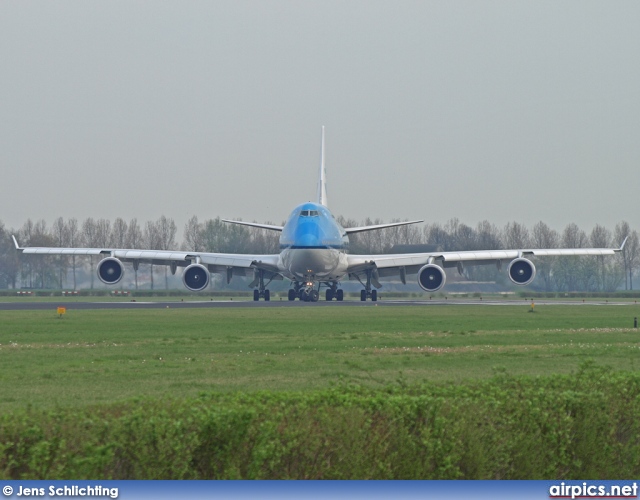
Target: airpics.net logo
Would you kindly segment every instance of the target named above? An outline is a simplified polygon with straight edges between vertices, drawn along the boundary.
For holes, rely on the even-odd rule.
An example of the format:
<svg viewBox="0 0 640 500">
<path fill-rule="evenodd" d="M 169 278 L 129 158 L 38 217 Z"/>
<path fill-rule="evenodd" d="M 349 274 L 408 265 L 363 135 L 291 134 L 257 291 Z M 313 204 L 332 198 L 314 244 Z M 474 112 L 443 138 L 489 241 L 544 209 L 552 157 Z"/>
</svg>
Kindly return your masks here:
<svg viewBox="0 0 640 500">
<path fill-rule="evenodd" d="M 549 498 L 559 498 L 576 499 L 587 498 L 591 499 L 602 498 L 613 499 L 617 498 L 622 499 L 633 498 L 637 498 L 637 484 L 635 483 L 624 485 L 604 485 L 588 484 L 586 481 L 581 484 L 566 484 L 563 482 L 558 485 L 554 485 L 549 488 Z"/>
</svg>

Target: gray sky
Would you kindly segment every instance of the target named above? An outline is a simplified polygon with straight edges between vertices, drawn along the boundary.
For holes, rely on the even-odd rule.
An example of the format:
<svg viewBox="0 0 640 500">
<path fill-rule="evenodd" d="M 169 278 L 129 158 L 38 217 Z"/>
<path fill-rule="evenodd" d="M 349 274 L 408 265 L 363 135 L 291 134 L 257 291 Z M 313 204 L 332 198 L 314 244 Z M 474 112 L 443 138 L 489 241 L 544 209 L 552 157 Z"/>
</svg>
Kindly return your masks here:
<svg viewBox="0 0 640 500">
<path fill-rule="evenodd" d="M 471 226 L 484 219 L 501 226 L 512 219 L 531 226 L 541 219 L 559 231 L 571 221 L 588 231 L 598 222 L 611 229 L 623 218 L 640 230 L 640 62 L 640 2 L 634 1 L 316 1 L 4 1 L 0 2 L 0 219 L 8 226 L 19 226 L 28 218 L 52 221 L 57 217 L 151 220 L 163 214 L 174 218 L 181 230 L 190 215 L 282 222 L 296 204 L 315 199 L 321 125 L 326 125 L 328 200 L 333 213 L 351 218 L 420 218 L 441 223 L 454 216 Z"/>
</svg>

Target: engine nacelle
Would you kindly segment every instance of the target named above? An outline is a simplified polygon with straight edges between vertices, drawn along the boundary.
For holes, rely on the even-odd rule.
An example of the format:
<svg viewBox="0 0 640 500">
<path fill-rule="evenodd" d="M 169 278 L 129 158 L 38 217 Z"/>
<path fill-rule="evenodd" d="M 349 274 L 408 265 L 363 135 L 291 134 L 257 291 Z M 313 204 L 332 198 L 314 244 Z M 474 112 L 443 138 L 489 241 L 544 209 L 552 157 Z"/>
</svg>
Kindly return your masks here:
<svg viewBox="0 0 640 500">
<path fill-rule="evenodd" d="M 536 274 L 536 269 L 534 265 L 530 260 L 523 258 L 517 258 L 510 262 L 507 272 L 510 280 L 517 285 L 527 285 L 532 282 Z"/>
<path fill-rule="evenodd" d="M 202 291 L 209 285 L 210 275 L 208 269 L 204 266 L 200 264 L 191 264 L 183 270 L 183 283 L 185 287 L 191 291 Z"/>
<path fill-rule="evenodd" d="M 440 266 L 433 264 L 427 264 L 418 271 L 418 285 L 424 290 L 428 292 L 434 292 L 442 288 L 446 281 L 446 275 L 444 270 Z"/>
<path fill-rule="evenodd" d="M 124 275 L 124 267 L 119 259 L 112 257 L 108 257 L 99 262 L 97 266 L 97 274 L 100 280 L 104 283 L 110 285 L 118 283 Z"/>
</svg>

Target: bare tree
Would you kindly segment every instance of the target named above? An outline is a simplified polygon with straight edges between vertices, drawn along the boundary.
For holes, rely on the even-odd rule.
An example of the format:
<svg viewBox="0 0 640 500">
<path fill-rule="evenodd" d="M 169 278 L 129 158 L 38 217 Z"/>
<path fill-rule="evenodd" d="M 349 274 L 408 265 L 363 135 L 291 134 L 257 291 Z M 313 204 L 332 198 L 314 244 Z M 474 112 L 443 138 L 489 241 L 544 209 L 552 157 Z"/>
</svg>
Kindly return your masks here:
<svg viewBox="0 0 640 500">
<path fill-rule="evenodd" d="M 158 242 L 160 250 L 170 250 L 175 249 L 175 237 L 177 230 L 174 220 L 163 215 L 156 221 L 156 226 L 158 234 Z"/>
<path fill-rule="evenodd" d="M 530 247 L 530 238 L 528 229 L 523 225 L 517 222 L 508 222 L 503 231 L 503 244 L 506 249 L 522 249 Z"/>
<path fill-rule="evenodd" d="M 569 223 L 565 228 L 562 234 L 561 242 L 562 248 L 582 248 L 586 247 L 588 240 L 586 233 L 582 230 L 574 223 Z"/>
<path fill-rule="evenodd" d="M 478 249 L 477 236 L 475 230 L 469 226 L 465 224 L 459 224 L 455 237 L 455 242 L 454 244 L 456 248 L 463 251 L 468 250 L 474 250 Z"/>
<path fill-rule="evenodd" d="M 628 261 L 629 289 L 633 290 L 633 284 L 632 279 L 636 269 L 640 266 L 640 240 L 638 232 L 634 229 L 631 233 L 623 249 L 626 253 Z"/>
<path fill-rule="evenodd" d="M 177 230 L 174 220 L 162 215 L 156 223 L 156 228 L 158 235 L 159 250 L 171 250 L 175 248 L 175 237 Z M 168 289 L 168 270 L 166 265 L 164 270 L 165 278 L 165 289 Z"/>
<path fill-rule="evenodd" d="M 411 225 L 398 226 L 399 233 L 398 236 L 398 243 L 402 244 L 411 245 L 417 245 L 421 243 L 422 236 L 421 231 L 418 224 L 411 224 Z"/>
<path fill-rule="evenodd" d="M 450 237 L 446 230 L 438 223 L 434 223 L 426 226 L 423 229 L 423 238 L 428 244 L 436 246 L 441 251 L 445 251 L 452 250 Z"/>
<path fill-rule="evenodd" d="M 498 227 L 486 220 L 477 224 L 475 231 L 475 249 L 482 250 L 494 250 L 502 248 L 501 236 Z M 500 274 L 497 266 L 465 266 L 465 273 L 471 280 L 482 281 L 493 281 L 498 282 L 504 280 L 504 274 Z"/>
<path fill-rule="evenodd" d="M 206 220 L 202 226 L 201 237 L 205 251 L 210 252 L 235 253 L 249 253 L 251 240 L 249 229 L 245 226 L 224 223 L 219 218 Z"/>
<path fill-rule="evenodd" d="M 141 229 L 136 218 L 133 218 L 130 222 L 128 226 L 126 240 L 126 246 L 131 249 L 138 249 L 142 247 L 143 243 L 143 234 Z M 135 261 L 133 264 L 135 280 L 135 285 L 136 291 L 138 288 L 138 261 Z"/>
<path fill-rule="evenodd" d="M 261 254 L 273 254 L 279 252 L 279 242 L 280 232 L 253 227 L 249 228 L 250 238 L 250 247 L 252 253 Z M 272 224 L 269 221 L 265 224 Z"/>
<path fill-rule="evenodd" d="M 121 218 L 117 218 L 114 222 L 113 226 L 111 230 L 110 241 L 111 245 L 116 248 L 126 248 L 127 244 L 127 235 L 128 227 L 126 222 Z"/>
<path fill-rule="evenodd" d="M 366 231 L 364 232 L 358 233 L 358 251 L 367 254 L 378 254 L 383 252 L 383 243 L 381 231 Z M 356 224 L 356 226 L 365 226 L 381 224 L 383 222 L 379 219 L 371 220 L 369 217 L 360 224 Z"/>
<path fill-rule="evenodd" d="M 15 232 L 12 230 L 6 230 L 4 224 L 0 220 L 0 288 L 3 288 L 11 286 L 15 289 L 19 268 L 19 263 L 14 245 L 9 236 Z"/>
<path fill-rule="evenodd" d="M 588 265 L 578 257 L 565 257 L 557 260 L 554 269 L 554 278 L 558 290 L 570 291 L 585 290 L 589 290 L 592 277 L 593 268 L 589 269 Z M 561 247 L 566 248 L 583 248 L 587 246 L 588 240 L 586 233 L 582 230 L 574 223 L 570 223 L 565 227 L 560 240 Z"/>
<path fill-rule="evenodd" d="M 610 231 L 598 224 L 593 228 L 589 238 L 589 243 L 594 248 L 604 248 L 609 247 L 611 240 L 611 235 Z M 599 288 L 604 291 L 606 288 L 606 284 L 605 261 L 604 256 L 597 256 L 595 259 L 591 259 L 595 264 L 599 277 Z"/>
<path fill-rule="evenodd" d="M 111 222 L 106 219 L 100 219 L 96 221 L 96 246 L 102 248 L 107 248 L 112 246 L 111 239 Z"/>
<path fill-rule="evenodd" d="M 80 240 L 81 236 L 79 228 L 77 219 L 72 218 L 67 221 L 67 226 L 68 242 L 70 247 L 76 247 L 80 245 Z M 76 257 L 74 254 L 71 258 L 72 263 L 73 279 L 73 289 L 76 290 L 77 289 L 76 266 Z"/>
<path fill-rule="evenodd" d="M 144 239 L 142 230 L 140 227 L 136 218 L 132 218 L 130 222 L 127 229 L 126 246 L 131 249 L 139 249 L 143 247 L 144 243 Z"/>
<path fill-rule="evenodd" d="M 200 252 L 204 251 L 204 247 L 202 239 L 202 227 L 198 220 L 197 216 L 194 216 L 189 219 L 185 225 L 184 234 L 184 248 L 189 251 Z"/>
<path fill-rule="evenodd" d="M 49 282 L 55 280 L 56 275 L 53 257 L 49 256 L 41 256 L 29 255 L 22 259 L 23 266 L 27 267 L 26 274 L 23 267 L 22 281 L 28 281 L 28 286 L 45 288 Z M 49 247 L 54 246 L 54 241 L 48 231 L 44 220 L 40 220 L 34 223 L 29 218 L 21 230 L 20 233 L 21 240 L 27 242 L 24 246 L 36 246 Z"/>
<path fill-rule="evenodd" d="M 91 248 L 95 248 L 99 246 L 98 241 L 97 223 L 93 218 L 89 217 L 83 222 L 81 232 L 82 237 L 81 237 L 83 246 Z M 90 265 L 91 290 L 94 288 L 94 260 L 92 254 L 89 259 Z"/>
<path fill-rule="evenodd" d="M 478 223 L 476 230 L 476 239 L 477 249 L 488 250 L 494 250 L 503 248 L 500 236 L 500 230 L 493 224 L 486 220 L 483 221 Z"/>
<path fill-rule="evenodd" d="M 151 221 L 147 221 L 144 231 L 143 235 L 143 239 L 147 248 L 156 250 L 160 249 L 161 244 L 160 241 L 160 237 L 157 223 Z M 150 264 L 150 273 L 151 289 L 154 290 L 154 267 L 153 260 Z"/>
<path fill-rule="evenodd" d="M 51 235 L 53 238 L 57 247 L 69 247 L 69 239 L 68 228 L 62 217 L 58 217 L 54 222 L 51 231 Z M 62 288 L 66 277 L 68 265 L 68 257 L 61 255 L 55 258 L 58 266 L 59 278 L 58 276 L 59 283 L 59 287 Z"/>
<path fill-rule="evenodd" d="M 622 251 L 618 254 L 618 258 L 622 263 L 625 273 L 625 290 L 629 290 L 632 274 L 630 271 L 631 267 L 629 240 L 632 234 L 632 232 L 628 222 L 622 221 L 615 226 L 614 233 L 614 245 L 620 245 L 626 239 L 628 239 Z"/>
<path fill-rule="evenodd" d="M 540 220 L 533 228 L 531 238 L 532 247 L 540 249 L 549 248 L 557 248 L 559 244 L 559 237 L 558 233 Z M 556 258 L 551 255 L 546 257 L 538 257 L 536 260 L 538 274 L 542 279 L 544 283 L 545 291 L 550 291 L 554 288 L 553 269 Z"/>
</svg>

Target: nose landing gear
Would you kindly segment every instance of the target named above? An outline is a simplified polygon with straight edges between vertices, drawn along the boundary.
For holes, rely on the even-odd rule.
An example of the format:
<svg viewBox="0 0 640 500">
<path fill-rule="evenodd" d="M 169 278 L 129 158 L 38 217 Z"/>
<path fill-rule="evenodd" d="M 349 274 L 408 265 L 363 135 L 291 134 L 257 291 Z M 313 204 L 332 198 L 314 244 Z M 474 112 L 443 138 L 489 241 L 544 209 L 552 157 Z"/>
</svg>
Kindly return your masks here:
<svg viewBox="0 0 640 500">
<path fill-rule="evenodd" d="M 319 293 L 317 290 L 313 289 L 307 290 L 309 289 L 305 289 L 301 292 L 300 299 L 301 300 L 307 302 L 317 302 L 319 299 Z"/>
<path fill-rule="evenodd" d="M 320 286 L 324 284 L 327 288 L 325 298 L 328 302 L 334 299 L 338 301 L 343 301 L 344 297 L 344 293 L 342 289 L 337 289 L 337 282 L 327 282 L 319 284 L 317 290 L 315 287 L 315 283 L 310 279 L 305 282 L 293 282 L 293 288 L 288 291 L 288 301 L 294 301 L 297 297 L 300 301 L 309 302 L 317 302 L 320 297 Z"/>
</svg>

